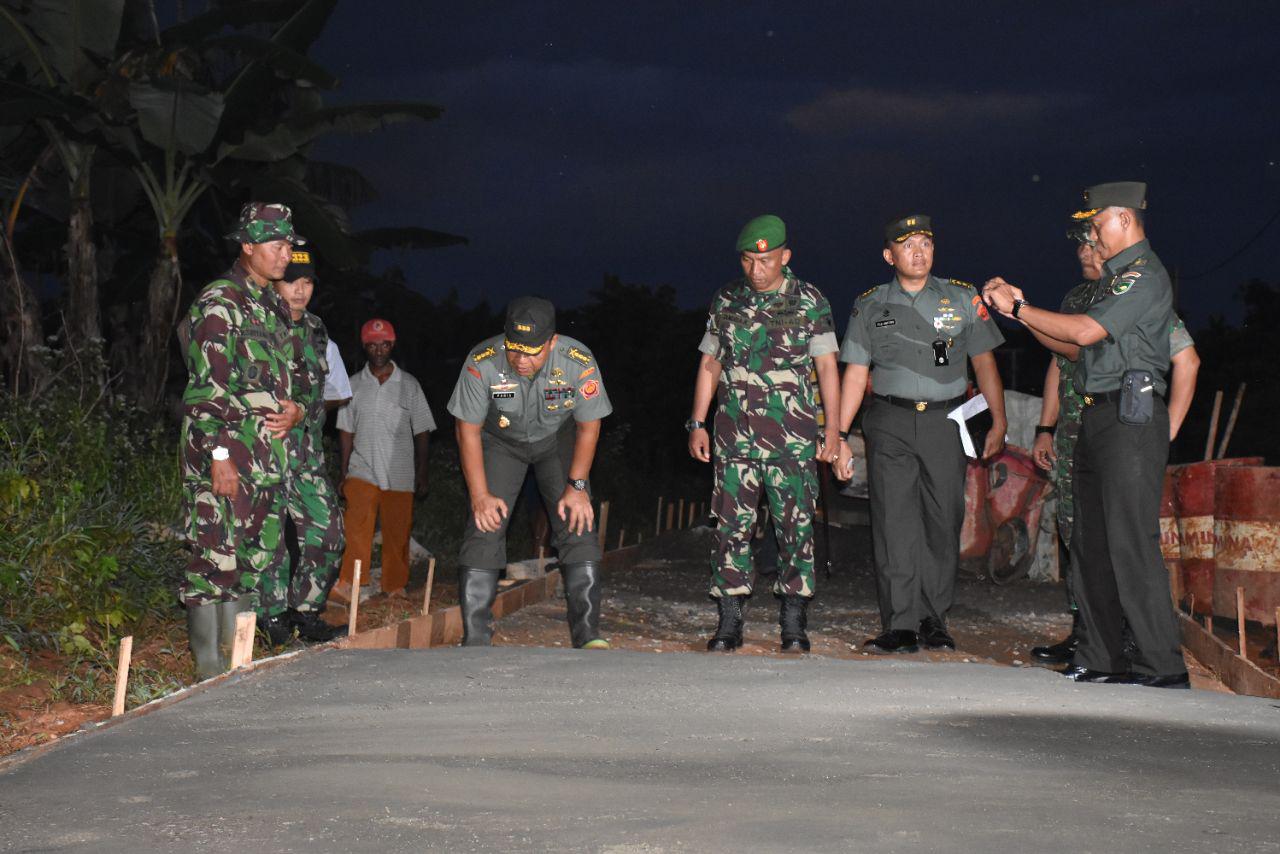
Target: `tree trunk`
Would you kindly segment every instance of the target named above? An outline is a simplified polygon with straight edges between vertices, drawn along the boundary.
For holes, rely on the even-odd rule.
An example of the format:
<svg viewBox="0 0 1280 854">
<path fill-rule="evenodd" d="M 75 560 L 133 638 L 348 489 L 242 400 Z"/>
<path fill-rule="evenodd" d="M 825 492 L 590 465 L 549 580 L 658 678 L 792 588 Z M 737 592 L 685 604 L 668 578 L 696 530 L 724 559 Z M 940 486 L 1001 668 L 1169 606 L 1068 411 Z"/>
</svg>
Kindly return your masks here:
<svg viewBox="0 0 1280 854">
<path fill-rule="evenodd" d="M 148 315 L 142 346 L 143 387 L 140 391 L 139 402 L 142 406 L 153 409 L 162 404 L 169 370 L 171 343 L 181 285 L 181 277 L 176 238 L 167 234 L 162 240 L 161 248 L 149 282 L 148 293 Z"/>
<path fill-rule="evenodd" d="M 46 362 L 34 357 L 32 349 L 44 344 L 38 298 L 30 286 L 21 275 L 7 235 L 0 231 L 0 270 L 4 274 L 3 286 L 0 290 L 0 327 L 3 331 L 3 340 L 0 344 L 0 371 L 9 390 L 14 393 L 39 392 L 48 380 L 48 366 Z"/>
<path fill-rule="evenodd" d="M 65 321 L 67 345 L 80 349 L 102 336 L 101 329 L 97 262 L 92 209 L 87 193 L 72 199 L 66 249 L 68 265 L 68 313 Z"/>
</svg>

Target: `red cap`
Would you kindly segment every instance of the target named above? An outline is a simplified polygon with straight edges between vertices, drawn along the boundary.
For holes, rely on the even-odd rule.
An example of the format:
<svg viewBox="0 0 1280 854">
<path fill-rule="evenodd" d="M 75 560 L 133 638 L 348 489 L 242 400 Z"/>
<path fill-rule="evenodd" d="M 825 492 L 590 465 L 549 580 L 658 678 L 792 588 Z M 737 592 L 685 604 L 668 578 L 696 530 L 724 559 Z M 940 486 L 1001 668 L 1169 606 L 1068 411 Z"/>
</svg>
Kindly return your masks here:
<svg viewBox="0 0 1280 854">
<path fill-rule="evenodd" d="M 376 318 L 368 321 L 362 326 L 360 338 L 362 344 L 373 342 L 386 341 L 395 342 L 396 336 L 392 324 L 387 320 Z"/>
</svg>

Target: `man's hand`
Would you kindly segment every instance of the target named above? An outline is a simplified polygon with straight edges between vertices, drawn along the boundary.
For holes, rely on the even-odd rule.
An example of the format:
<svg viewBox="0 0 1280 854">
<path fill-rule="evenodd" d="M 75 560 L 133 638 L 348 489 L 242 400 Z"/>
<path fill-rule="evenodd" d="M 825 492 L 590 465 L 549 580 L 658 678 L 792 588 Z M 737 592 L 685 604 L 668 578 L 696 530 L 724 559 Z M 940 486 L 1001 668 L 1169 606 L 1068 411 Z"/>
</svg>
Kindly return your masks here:
<svg viewBox="0 0 1280 854">
<path fill-rule="evenodd" d="M 1005 443 L 1004 438 L 1007 427 L 1007 423 L 993 422 L 992 427 L 987 434 L 985 439 L 983 452 L 981 457 L 983 461 L 988 461 L 996 456 L 1003 450 Z"/>
<path fill-rule="evenodd" d="M 416 473 L 415 478 L 415 487 L 414 491 L 415 497 L 420 499 L 425 497 L 428 492 L 428 476 L 426 472 L 422 471 Z"/>
<path fill-rule="evenodd" d="M 1000 277 L 994 277 L 986 282 L 982 291 L 982 295 L 987 304 L 1004 316 L 1012 317 L 1013 302 L 1024 298 L 1023 292 Z"/>
<path fill-rule="evenodd" d="M 302 421 L 305 414 L 302 408 L 290 399 L 280 402 L 280 412 L 265 415 L 265 424 L 273 438 L 284 438 L 288 433 L 292 429 Z"/>
<path fill-rule="evenodd" d="M 817 451 L 817 460 L 834 465 L 840 454 L 844 443 L 839 437 L 838 431 L 828 427 L 819 439 Z"/>
<path fill-rule="evenodd" d="M 708 431 L 703 427 L 690 431 L 688 445 L 690 454 L 696 460 L 703 462 L 709 462 L 711 458 L 710 447 L 710 439 Z"/>
<path fill-rule="evenodd" d="M 1041 433 L 1035 437 L 1032 450 L 1032 457 L 1037 466 L 1043 470 L 1050 471 L 1057 458 L 1054 449 L 1053 435 L 1049 433 Z"/>
<path fill-rule="evenodd" d="M 212 491 L 214 495 L 233 497 L 236 493 L 239 482 L 238 468 L 233 461 L 229 460 L 211 460 L 211 469 Z"/>
<path fill-rule="evenodd" d="M 838 443 L 837 458 L 833 466 L 833 473 L 836 478 L 843 481 L 847 481 L 852 477 L 853 471 L 853 453 L 847 441 L 842 440 Z"/>
<path fill-rule="evenodd" d="M 591 531 L 594 520 L 594 512 L 589 495 L 586 491 L 579 491 L 571 486 L 567 486 L 557 505 L 557 511 L 560 518 L 568 522 L 568 530 L 577 535 Z"/>
<path fill-rule="evenodd" d="M 509 510 L 505 502 L 496 496 L 487 493 L 480 496 L 472 501 L 472 511 L 476 526 L 482 532 L 491 533 L 500 530 Z"/>
</svg>

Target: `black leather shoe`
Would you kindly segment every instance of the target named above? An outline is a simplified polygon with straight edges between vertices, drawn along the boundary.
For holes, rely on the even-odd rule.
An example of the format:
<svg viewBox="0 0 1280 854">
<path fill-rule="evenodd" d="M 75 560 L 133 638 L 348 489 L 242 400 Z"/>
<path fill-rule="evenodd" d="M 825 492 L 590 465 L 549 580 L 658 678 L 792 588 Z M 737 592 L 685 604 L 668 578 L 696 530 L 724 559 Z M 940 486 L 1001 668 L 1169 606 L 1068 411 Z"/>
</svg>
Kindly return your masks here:
<svg viewBox="0 0 1280 854">
<path fill-rule="evenodd" d="M 874 652 L 885 653 L 918 653 L 918 637 L 916 632 L 908 630 L 891 630 L 863 643 L 863 648 Z"/>
<path fill-rule="evenodd" d="M 257 622 L 257 629 L 267 637 L 271 646 L 276 647 L 284 645 L 292 639 L 293 633 L 293 628 L 284 612 L 272 616 L 260 618 Z"/>
<path fill-rule="evenodd" d="M 942 621 L 935 617 L 928 617 L 921 621 L 919 634 L 921 640 L 927 648 L 932 649 L 948 648 L 953 650 L 957 648 L 954 640 L 947 631 Z"/>
<path fill-rule="evenodd" d="M 743 631 L 745 595 L 724 595 L 716 599 L 719 620 L 716 632 L 707 644 L 708 651 L 731 651 L 741 646 L 743 642 Z"/>
<path fill-rule="evenodd" d="M 347 635 L 347 626 L 333 626 L 325 622 L 317 611 L 302 612 L 295 610 L 289 610 L 288 615 L 290 624 L 296 629 L 300 640 L 310 643 L 323 643 Z"/>
<path fill-rule="evenodd" d="M 1100 683 L 1107 683 L 1121 674 L 1117 674 L 1089 669 L 1078 665 L 1073 664 L 1057 672 L 1071 680 L 1079 682 Z"/>
<path fill-rule="evenodd" d="M 812 647 L 807 634 L 807 611 L 810 599 L 794 594 L 781 597 L 780 620 L 781 652 L 808 653 Z"/>
<path fill-rule="evenodd" d="M 1050 645 L 1033 647 L 1030 653 L 1031 657 L 1037 661 L 1048 664 L 1066 664 L 1071 661 L 1078 645 L 1078 637 L 1073 633 L 1058 643 Z"/>
<path fill-rule="evenodd" d="M 1185 672 L 1176 674 L 1157 675 L 1130 673 L 1116 675 L 1104 681 L 1110 684 L 1127 684 L 1148 687 L 1176 689 L 1190 689 L 1189 675 Z"/>
</svg>

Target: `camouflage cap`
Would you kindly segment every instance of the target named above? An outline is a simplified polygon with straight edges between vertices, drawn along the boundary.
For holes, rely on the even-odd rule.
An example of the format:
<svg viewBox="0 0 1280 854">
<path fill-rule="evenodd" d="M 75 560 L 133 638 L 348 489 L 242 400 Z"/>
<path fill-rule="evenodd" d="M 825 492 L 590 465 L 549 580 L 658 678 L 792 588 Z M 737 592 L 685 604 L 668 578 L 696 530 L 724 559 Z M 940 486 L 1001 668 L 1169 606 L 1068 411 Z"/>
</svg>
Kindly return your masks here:
<svg viewBox="0 0 1280 854">
<path fill-rule="evenodd" d="M 899 244 L 915 234 L 924 234 L 932 238 L 933 234 L 931 217 L 921 214 L 912 214 L 889 222 L 885 228 L 885 239 Z"/>
<path fill-rule="evenodd" d="M 785 247 L 787 238 L 785 224 L 780 218 L 774 215 L 761 215 L 749 221 L 742 229 L 737 239 L 736 251 L 767 252 Z"/>
<path fill-rule="evenodd" d="M 302 278 L 310 279 L 314 285 L 318 280 L 315 270 L 314 255 L 308 250 L 296 249 L 292 252 L 290 262 L 283 273 L 282 281 L 292 282 Z"/>
<path fill-rule="evenodd" d="M 540 353 L 548 340 L 555 333 L 555 307 L 550 301 L 537 297 L 528 296 L 515 299 L 508 306 L 505 325 L 505 345 L 507 349 L 533 355 Z"/>
<path fill-rule="evenodd" d="M 297 234 L 293 226 L 291 209 L 285 205 L 277 203 L 249 202 L 242 207 L 236 227 L 226 235 L 227 239 L 242 243 L 259 244 L 279 240 L 285 240 L 294 245 L 306 244 L 306 239 Z"/>
<path fill-rule="evenodd" d="M 1109 207 L 1123 207 L 1141 211 L 1147 208 L 1146 195 L 1147 184 L 1141 182 L 1126 181 L 1105 183 L 1093 186 L 1084 191 L 1084 207 L 1072 214 L 1074 220 L 1087 220 Z"/>
</svg>

